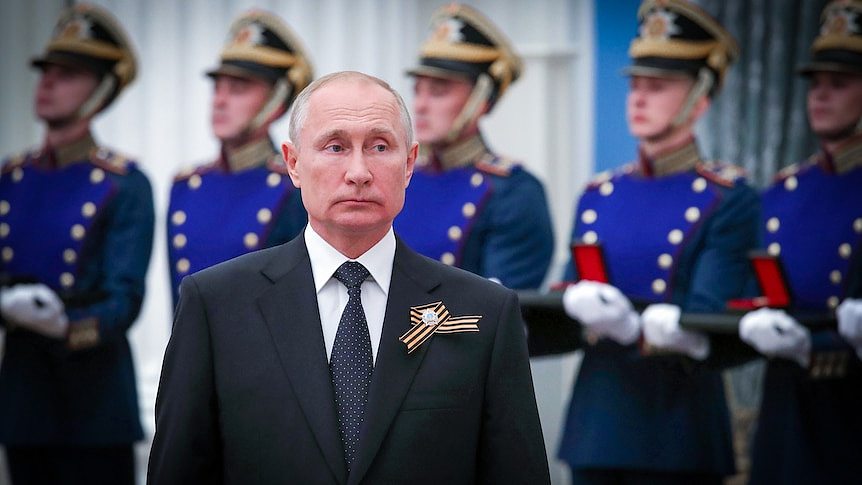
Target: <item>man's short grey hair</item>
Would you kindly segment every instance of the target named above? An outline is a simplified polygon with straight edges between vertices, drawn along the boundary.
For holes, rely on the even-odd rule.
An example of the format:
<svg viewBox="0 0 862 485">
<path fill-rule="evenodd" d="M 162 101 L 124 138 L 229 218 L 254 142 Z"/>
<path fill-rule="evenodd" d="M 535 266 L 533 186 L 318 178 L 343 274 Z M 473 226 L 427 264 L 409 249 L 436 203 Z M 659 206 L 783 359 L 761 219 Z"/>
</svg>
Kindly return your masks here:
<svg viewBox="0 0 862 485">
<path fill-rule="evenodd" d="M 326 75 L 314 81 L 301 91 L 294 102 L 289 121 L 289 137 L 294 146 L 299 147 L 300 135 L 308 114 L 309 101 L 314 92 L 332 82 L 346 79 L 363 80 L 373 83 L 385 89 L 394 96 L 399 108 L 401 121 L 407 135 L 407 147 L 408 151 L 413 144 L 414 138 L 412 120 L 406 105 L 401 95 L 386 82 L 379 78 L 356 71 L 341 71 Z"/>
</svg>

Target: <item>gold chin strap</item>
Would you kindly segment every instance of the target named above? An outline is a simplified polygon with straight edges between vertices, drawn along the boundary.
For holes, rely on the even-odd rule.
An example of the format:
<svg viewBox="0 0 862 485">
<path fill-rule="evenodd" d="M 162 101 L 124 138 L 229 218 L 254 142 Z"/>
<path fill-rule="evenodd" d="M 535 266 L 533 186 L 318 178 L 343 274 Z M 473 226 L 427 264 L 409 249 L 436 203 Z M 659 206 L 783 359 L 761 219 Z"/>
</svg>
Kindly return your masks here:
<svg viewBox="0 0 862 485">
<path fill-rule="evenodd" d="M 670 128 L 675 128 L 685 123 L 691 114 L 695 104 L 700 97 L 708 94 L 714 84 L 715 80 L 714 74 L 707 67 L 702 67 L 698 73 L 698 78 L 692 87 L 687 96 L 680 111 L 671 122 Z"/>
<path fill-rule="evenodd" d="M 105 103 L 113 91 L 117 83 L 117 78 L 112 74 L 105 74 L 99 84 L 91 95 L 81 106 L 78 110 L 76 116 L 76 120 L 84 119 L 96 114 Z"/>
<path fill-rule="evenodd" d="M 255 117 L 250 122 L 247 128 L 247 132 L 254 132 L 264 124 L 276 111 L 282 107 L 291 93 L 291 89 L 286 79 L 280 78 L 276 83 L 271 92 L 270 96 L 264 105 Z"/>
<path fill-rule="evenodd" d="M 493 89 L 493 82 L 488 74 L 482 72 L 477 79 L 470 96 L 464 106 L 462 110 L 453 122 L 446 136 L 445 143 L 449 144 L 458 139 L 465 127 L 477 117 L 482 106 L 489 98 Z"/>
</svg>

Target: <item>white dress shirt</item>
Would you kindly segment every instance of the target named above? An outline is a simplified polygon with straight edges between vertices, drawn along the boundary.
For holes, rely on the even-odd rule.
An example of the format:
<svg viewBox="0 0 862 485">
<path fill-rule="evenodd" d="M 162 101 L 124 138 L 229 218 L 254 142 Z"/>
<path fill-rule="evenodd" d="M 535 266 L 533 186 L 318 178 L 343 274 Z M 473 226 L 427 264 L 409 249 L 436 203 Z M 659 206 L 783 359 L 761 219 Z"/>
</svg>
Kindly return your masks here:
<svg viewBox="0 0 862 485">
<path fill-rule="evenodd" d="M 317 298 L 327 358 L 330 359 L 341 316 L 348 302 L 347 288 L 333 276 L 336 270 L 345 262 L 351 260 L 330 245 L 308 224 L 305 229 L 304 236 L 310 259 Z M 353 261 L 358 261 L 369 271 L 370 277 L 364 281 L 361 287 L 361 299 L 368 326 L 372 349 L 372 358 L 375 363 L 381 337 L 393 266 L 396 243 L 393 230 L 391 227 L 384 237 L 370 249 Z"/>
</svg>

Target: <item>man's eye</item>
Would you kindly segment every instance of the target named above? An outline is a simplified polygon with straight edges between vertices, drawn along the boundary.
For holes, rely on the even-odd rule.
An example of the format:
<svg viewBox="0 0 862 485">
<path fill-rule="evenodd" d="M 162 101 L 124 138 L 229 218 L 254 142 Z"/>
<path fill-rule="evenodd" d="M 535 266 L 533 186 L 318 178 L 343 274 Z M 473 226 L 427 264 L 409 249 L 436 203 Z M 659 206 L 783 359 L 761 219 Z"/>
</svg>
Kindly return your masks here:
<svg viewBox="0 0 862 485">
<path fill-rule="evenodd" d="M 326 149 L 324 150 L 335 153 L 339 153 L 343 151 L 343 147 L 340 145 L 330 145 L 324 148 Z"/>
<path fill-rule="evenodd" d="M 387 146 L 384 144 L 376 144 L 378 145 L 374 145 L 372 149 L 377 152 L 384 152 L 387 150 Z"/>
</svg>

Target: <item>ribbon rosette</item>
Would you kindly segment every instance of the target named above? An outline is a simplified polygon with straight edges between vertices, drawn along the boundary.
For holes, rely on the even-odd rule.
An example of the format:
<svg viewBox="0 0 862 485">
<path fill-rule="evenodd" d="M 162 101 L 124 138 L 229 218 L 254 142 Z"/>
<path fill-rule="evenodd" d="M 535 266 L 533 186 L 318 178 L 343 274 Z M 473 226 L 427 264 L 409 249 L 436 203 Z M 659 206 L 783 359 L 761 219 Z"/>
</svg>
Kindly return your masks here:
<svg viewBox="0 0 862 485">
<path fill-rule="evenodd" d="M 410 308 L 410 317 L 413 327 L 402 335 L 399 340 L 406 344 L 408 354 L 417 348 L 435 333 L 479 332 L 477 323 L 483 316 L 452 316 L 441 300 L 440 301 Z"/>
</svg>

